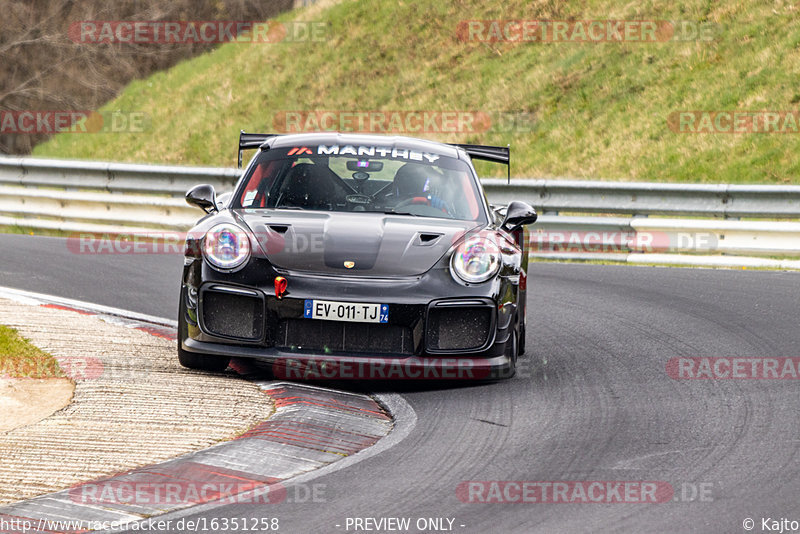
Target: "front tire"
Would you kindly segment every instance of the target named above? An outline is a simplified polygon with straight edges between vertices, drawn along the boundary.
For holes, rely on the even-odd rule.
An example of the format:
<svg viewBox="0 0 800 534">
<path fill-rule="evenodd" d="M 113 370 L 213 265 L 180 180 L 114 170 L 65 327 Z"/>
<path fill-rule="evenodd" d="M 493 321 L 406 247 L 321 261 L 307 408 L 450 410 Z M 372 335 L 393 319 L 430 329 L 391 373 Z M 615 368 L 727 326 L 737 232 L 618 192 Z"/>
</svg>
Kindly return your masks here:
<svg viewBox="0 0 800 534">
<path fill-rule="evenodd" d="M 502 378 L 509 379 L 515 376 L 518 351 L 518 333 L 516 328 L 513 328 L 509 339 L 506 346 L 505 353 L 509 360 L 508 368 L 503 374 Z"/>
<path fill-rule="evenodd" d="M 230 358 L 228 357 L 195 353 L 187 351 L 182 348 L 182 340 L 188 338 L 188 330 L 186 322 L 186 317 L 185 296 L 182 290 L 179 308 L 179 319 L 177 349 L 179 363 L 186 368 L 214 372 L 223 372 L 229 366 Z"/>
<path fill-rule="evenodd" d="M 521 311 L 518 323 L 519 325 L 518 356 L 522 356 L 525 352 L 526 340 L 526 321 L 527 317 L 526 302 L 523 301 L 523 305 L 521 307 Z"/>
</svg>

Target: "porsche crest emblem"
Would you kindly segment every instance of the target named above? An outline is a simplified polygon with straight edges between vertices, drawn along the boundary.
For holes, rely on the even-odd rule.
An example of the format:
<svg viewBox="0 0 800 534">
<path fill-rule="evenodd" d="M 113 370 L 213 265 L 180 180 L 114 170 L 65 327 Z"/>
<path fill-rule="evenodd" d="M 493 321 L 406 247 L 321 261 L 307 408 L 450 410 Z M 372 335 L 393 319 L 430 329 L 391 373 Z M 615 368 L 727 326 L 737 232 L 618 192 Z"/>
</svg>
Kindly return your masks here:
<svg viewBox="0 0 800 534">
<path fill-rule="evenodd" d="M 356 262 L 347 260 L 348 261 L 344 261 L 344 267 L 348 269 L 352 269 L 355 265 L 355 263 Z"/>
</svg>

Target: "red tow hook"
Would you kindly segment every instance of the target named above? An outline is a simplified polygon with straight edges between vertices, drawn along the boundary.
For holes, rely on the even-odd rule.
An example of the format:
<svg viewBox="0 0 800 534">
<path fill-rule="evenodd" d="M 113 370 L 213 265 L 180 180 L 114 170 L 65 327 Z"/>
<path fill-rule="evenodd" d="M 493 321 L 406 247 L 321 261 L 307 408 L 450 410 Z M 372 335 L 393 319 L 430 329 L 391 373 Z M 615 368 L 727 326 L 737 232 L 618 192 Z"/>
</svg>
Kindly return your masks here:
<svg viewBox="0 0 800 534">
<path fill-rule="evenodd" d="M 288 281 L 283 277 L 279 276 L 274 279 L 274 283 L 275 295 L 277 299 L 281 299 L 286 292 L 288 284 Z"/>
</svg>

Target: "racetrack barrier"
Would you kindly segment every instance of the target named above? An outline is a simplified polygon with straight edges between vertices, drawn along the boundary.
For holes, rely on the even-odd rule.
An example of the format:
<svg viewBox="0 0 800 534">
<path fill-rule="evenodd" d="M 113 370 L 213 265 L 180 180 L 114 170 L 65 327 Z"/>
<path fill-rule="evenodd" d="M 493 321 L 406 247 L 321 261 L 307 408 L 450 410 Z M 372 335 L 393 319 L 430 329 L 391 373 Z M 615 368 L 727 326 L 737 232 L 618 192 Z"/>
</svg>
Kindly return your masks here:
<svg viewBox="0 0 800 534">
<path fill-rule="evenodd" d="M 642 263 L 653 262 L 766 266 L 794 268 L 799 262 L 762 256 L 800 257 L 800 186 L 717 184 L 677 184 L 516 178 L 509 184 L 499 178 L 481 180 L 490 202 L 499 206 L 515 199 L 531 203 L 541 215 L 538 222 L 530 227 L 532 256 L 544 258 L 609 260 Z M 154 230 L 187 230 L 203 213 L 185 203 L 182 195 L 197 183 L 210 183 L 220 193 L 231 191 L 241 173 L 240 169 L 155 165 L 0 156 L 0 225 L 71 232 L 125 233 Z M 731 257 L 761 257 L 739 262 Z M 729 256 L 723 260 L 708 259 L 720 254 Z"/>
</svg>

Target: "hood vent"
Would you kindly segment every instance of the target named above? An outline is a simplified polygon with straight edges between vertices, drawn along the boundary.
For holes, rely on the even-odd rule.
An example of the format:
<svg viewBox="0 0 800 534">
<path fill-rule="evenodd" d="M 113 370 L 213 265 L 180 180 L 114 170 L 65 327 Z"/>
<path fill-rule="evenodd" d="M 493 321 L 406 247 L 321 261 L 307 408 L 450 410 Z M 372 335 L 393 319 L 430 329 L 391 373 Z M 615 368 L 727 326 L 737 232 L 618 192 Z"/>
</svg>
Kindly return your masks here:
<svg viewBox="0 0 800 534">
<path fill-rule="evenodd" d="M 434 244 L 442 237 L 443 233 L 429 233 L 421 232 L 417 234 L 416 245 L 421 246 L 430 246 Z"/>
</svg>

